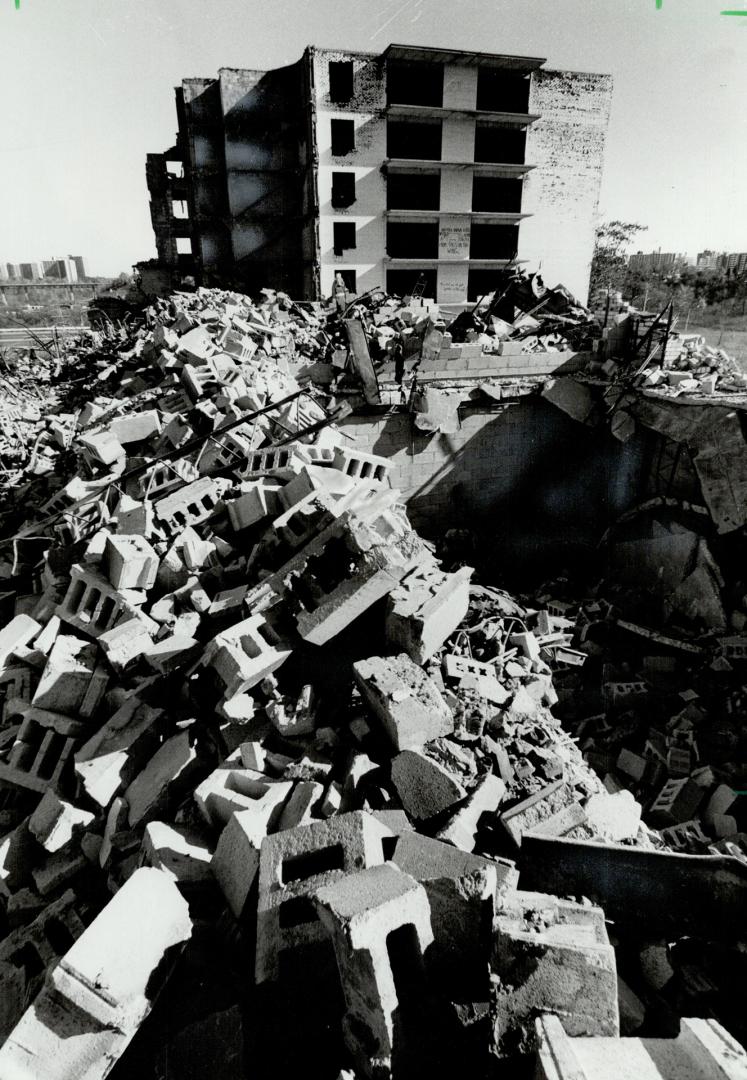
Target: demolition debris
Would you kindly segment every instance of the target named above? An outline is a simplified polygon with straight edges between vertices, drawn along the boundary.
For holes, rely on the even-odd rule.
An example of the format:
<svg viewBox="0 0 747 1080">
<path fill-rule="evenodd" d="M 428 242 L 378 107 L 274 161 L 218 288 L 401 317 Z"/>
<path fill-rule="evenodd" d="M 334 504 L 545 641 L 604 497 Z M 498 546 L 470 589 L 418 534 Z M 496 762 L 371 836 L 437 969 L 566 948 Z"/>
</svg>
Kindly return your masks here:
<svg viewBox="0 0 747 1080">
<path fill-rule="evenodd" d="M 745 951 L 737 940 L 747 875 L 741 817 L 746 602 L 699 528 L 725 522 L 715 479 L 709 488 L 713 515 L 664 500 L 618 522 L 608 538 L 609 574 L 589 592 L 563 578 L 518 599 L 496 587 L 484 569 L 439 559 L 410 523 L 387 458 L 353 449 L 338 424 L 354 407 L 411 407 L 415 424 L 442 431 L 454 420 L 450 394 L 467 374 L 492 393 L 527 382 L 583 424 L 596 414 L 655 426 L 663 397 L 738 392 L 745 381 L 723 358 L 686 339 L 672 351 L 672 328 L 617 320 L 605 330 L 563 290 L 515 273 L 501 290 L 446 326 L 432 300 L 371 295 L 326 308 L 267 290 L 258 304 L 236 293 L 203 289 L 154 304 L 139 327 L 115 329 L 64 347 L 50 398 L 18 405 L 36 438 L 2 425 L 7 448 L 3 505 L 0 772 L 0 883 L 3 905 L 0 1077 L 65 1078 L 291 1075 L 386 1077 L 516 1074 L 536 1057 L 536 1076 L 554 1080 L 613 1076 L 620 1061 L 650 1077 L 747 1075 L 737 988 Z"/>
</svg>

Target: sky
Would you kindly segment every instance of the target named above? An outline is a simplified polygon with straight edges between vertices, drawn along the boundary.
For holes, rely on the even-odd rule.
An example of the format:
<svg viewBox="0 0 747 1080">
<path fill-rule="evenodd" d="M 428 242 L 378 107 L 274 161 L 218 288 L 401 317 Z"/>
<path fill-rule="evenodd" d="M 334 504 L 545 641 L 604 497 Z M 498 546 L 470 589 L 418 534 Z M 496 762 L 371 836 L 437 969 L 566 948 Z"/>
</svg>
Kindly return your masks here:
<svg viewBox="0 0 747 1080">
<path fill-rule="evenodd" d="M 214 77 L 219 67 L 271 68 L 296 61 L 307 44 L 374 51 L 394 42 L 547 57 L 547 67 L 613 74 L 614 87 L 599 218 L 636 221 L 649 227 L 634 248 L 695 253 L 706 248 L 747 252 L 747 215 L 744 196 L 747 162 L 747 17 L 720 15 L 721 8 L 747 9 L 747 0 L 659 0 L 602 0 L 0 0 L 0 88 L 4 105 L 0 131 L 0 260 L 16 262 L 83 253 L 91 274 L 114 275 L 155 254 L 145 179 L 145 154 L 172 146 L 176 129 L 173 88 L 186 76 Z"/>
</svg>

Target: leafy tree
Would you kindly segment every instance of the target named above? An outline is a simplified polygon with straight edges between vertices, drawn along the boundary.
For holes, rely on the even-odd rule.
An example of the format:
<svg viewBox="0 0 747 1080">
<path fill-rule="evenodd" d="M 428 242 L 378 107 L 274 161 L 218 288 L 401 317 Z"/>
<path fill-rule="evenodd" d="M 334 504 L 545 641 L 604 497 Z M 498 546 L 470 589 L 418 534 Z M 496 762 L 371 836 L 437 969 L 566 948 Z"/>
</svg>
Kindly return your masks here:
<svg viewBox="0 0 747 1080">
<path fill-rule="evenodd" d="M 606 294 L 608 288 L 623 290 L 627 286 L 627 272 L 626 249 L 638 233 L 645 231 L 648 227 L 636 223 L 614 220 L 602 224 L 596 229 L 594 253 L 592 258 L 589 293 L 590 303 L 599 302 Z"/>
</svg>

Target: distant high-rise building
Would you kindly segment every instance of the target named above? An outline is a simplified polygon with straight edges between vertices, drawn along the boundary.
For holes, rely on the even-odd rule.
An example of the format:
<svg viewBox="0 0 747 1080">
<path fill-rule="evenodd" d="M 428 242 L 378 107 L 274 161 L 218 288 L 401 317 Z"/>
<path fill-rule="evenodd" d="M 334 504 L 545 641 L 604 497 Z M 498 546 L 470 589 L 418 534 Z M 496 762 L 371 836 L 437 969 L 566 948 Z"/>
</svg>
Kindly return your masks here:
<svg viewBox="0 0 747 1080">
<path fill-rule="evenodd" d="M 680 253 L 664 253 L 660 251 L 648 253 L 639 252 L 628 257 L 628 265 L 630 269 L 640 273 L 651 272 L 670 272 L 687 265 L 687 255 Z"/>
<path fill-rule="evenodd" d="M 697 254 L 696 267 L 699 269 L 717 269 L 720 256 L 718 252 L 707 249 L 704 251 Z"/>
<path fill-rule="evenodd" d="M 77 274 L 77 280 L 82 281 L 87 277 L 84 260 L 84 257 L 79 255 L 75 256 L 71 255 L 67 257 L 74 263 Z"/>
</svg>

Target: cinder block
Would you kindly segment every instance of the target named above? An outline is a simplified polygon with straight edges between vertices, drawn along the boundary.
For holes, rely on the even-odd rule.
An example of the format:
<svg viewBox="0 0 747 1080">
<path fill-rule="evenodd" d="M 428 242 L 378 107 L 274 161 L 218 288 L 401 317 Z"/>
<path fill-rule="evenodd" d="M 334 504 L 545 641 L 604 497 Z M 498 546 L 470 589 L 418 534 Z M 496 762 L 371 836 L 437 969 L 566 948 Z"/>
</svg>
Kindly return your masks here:
<svg viewBox="0 0 747 1080">
<path fill-rule="evenodd" d="M 354 663 L 353 668 L 356 681 L 364 700 L 381 724 L 394 747 L 398 750 L 420 747 L 425 743 L 452 732 L 454 728 L 453 714 L 434 683 L 421 668 L 414 663 L 405 652 L 395 657 L 372 657 Z"/>
<path fill-rule="evenodd" d="M 265 839 L 261 847 L 257 933 L 256 976 L 258 982 L 278 979 L 280 975 L 280 958 L 283 951 L 302 944 L 328 943 L 327 935 L 317 917 L 311 897 L 317 888 L 355 870 L 384 862 L 383 838 L 392 836 L 390 830 L 368 814 L 356 811 L 274 834 Z"/>
<path fill-rule="evenodd" d="M 159 561 L 158 556 L 145 538 L 139 535 L 124 535 L 119 534 L 107 536 L 104 558 L 105 571 L 112 586 L 116 589 L 150 589 L 155 584 Z"/>
<path fill-rule="evenodd" d="M 83 830 L 94 821 L 94 814 L 62 800 L 53 791 L 48 790 L 45 794 L 29 819 L 28 825 L 29 830 L 48 853 L 52 854 L 66 847 L 71 841 L 75 833 Z"/>
<path fill-rule="evenodd" d="M 404 750 L 392 759 L 391 768 L 392 781 L 404 808 L 410 817 L 419 820 L 425 820 L 433 817 L 465 798 L 467 793 L 461 783 L 438 762 L 422 753 L 414 750 Z"/>
<path fill-rule="evenodd" d="M 170 968 L 164 962 L 176 960 L 176 951 L 192 934 L 187 904 L 166 874 L 158 870 L 144 868 L 136 871 L 50 972 L 46 985 L 0 1049 L 0 1076 L 57 1079 L 102 1080 L 123 1052 L 149 1012 Z"/>
<path fill-rule="evenodd" d="M 143 859 L 146 864 L 164 872 L 176 882 L 183 885 L 201 884 L 212 880 L 211 868 L 212 852 L 204 836 L 196 831 L 185 826 L 169 824 L 161 821 L 150 821 L 145 828 L 142 844 Z"/>
<path fill-rule="evenodd" d="M 424 955 L 433 942 L 429 905 L 425 889 L 410 876 L 387 864 L 370 868 L 317 888 L 314 897 L 320 919 L 332 937 L 347 1008 L 343 1023 L 345 1041 L 359 1071 L 371 1079 L 387 1074 L 413 1031 L 408 1029 L 407 1016 L 398 997 L 398 985 L 407 985 L 413 995 L 426 997 L 427 989 Z"/>
<path fill-rule="evenodd" d="M 619 1032 L 615 954 L 608 940 L 603 910 L 542 894 L 517 891 L 502 898 L 502 906 L 496 918 L 494 943 L 490 966 L 498 980 L 495 985 L 495 1044 L 499 1056 L 530 1051 L 533 1046 L 535 1018 L 538 1012 L 552 1012 L 562 1017 L 563 1026 L 570 1035 L 617 1036 Z M 541 927 L 535 923 L 536 912 L 541 912 Z"/>
<path fill-rule="evenodd" d="M 283 641 L 261 614 L 255 614 L 217 635 L 204 651 L 203 664 L 214 670 L 227 699 L 250 689 L 281 666 L 293 650 Z"/>
</svg>

